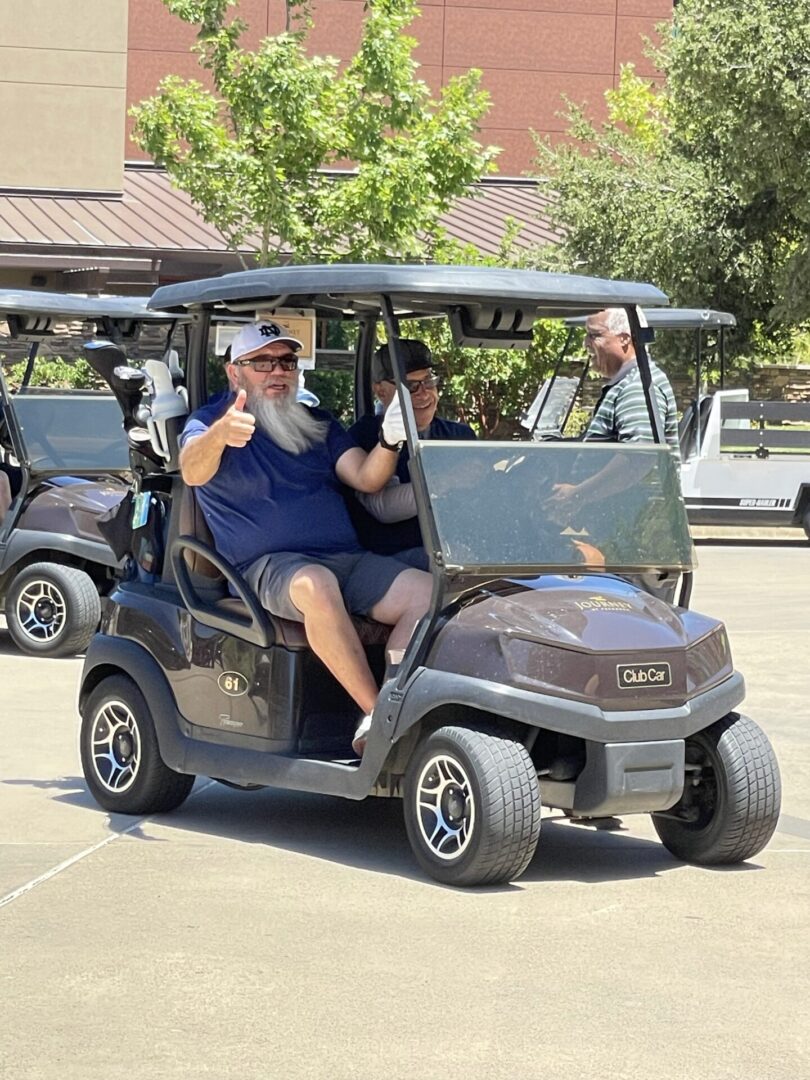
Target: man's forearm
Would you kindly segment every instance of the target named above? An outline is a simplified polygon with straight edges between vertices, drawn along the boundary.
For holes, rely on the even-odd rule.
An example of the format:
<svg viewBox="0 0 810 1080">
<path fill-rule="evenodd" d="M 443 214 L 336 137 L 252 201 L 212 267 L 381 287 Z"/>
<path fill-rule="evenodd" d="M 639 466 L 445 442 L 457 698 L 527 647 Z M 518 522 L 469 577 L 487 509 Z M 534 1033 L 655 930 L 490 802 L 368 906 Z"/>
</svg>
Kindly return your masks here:
<svg viewBox="0 0 810 1080">
<path fill-rule="evenodd" d="M 188 486 L 199 486 L 208 482 L 218 471 L 226 444 L 214 425 L 207 431 L 190 439 L 182 449 L 179 462 L 182 478 Z"/>
<path fill-rule="evenodd" d="M 398 452 L 389 450 L 378 444 L 370 451 L 358 470 L 356 477 L 357 483 L 354 485 L 358 491 L 372 493 L 382 490 L 394 474 L 398 458 Z"/>
</svg>

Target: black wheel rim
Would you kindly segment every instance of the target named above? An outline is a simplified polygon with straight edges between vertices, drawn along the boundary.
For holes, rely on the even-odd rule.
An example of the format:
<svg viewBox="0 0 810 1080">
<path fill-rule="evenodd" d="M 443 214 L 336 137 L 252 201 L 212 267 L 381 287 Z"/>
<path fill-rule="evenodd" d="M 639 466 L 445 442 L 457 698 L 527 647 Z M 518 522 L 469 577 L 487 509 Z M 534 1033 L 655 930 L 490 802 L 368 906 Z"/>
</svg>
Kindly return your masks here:
<svg viewBox="0 0 810 1080">
<path fill-rule="evenodd" d="M 725 796 L 722 764 L 715 749 L 707 745 L 702 741 L 688 740 L 686 744 L 686 773 L 689 790 L 688 809 L 682 820 L 684 826 L 695 832 L 701 832 L 710 828 L 723 804 Z"/>
</svg>

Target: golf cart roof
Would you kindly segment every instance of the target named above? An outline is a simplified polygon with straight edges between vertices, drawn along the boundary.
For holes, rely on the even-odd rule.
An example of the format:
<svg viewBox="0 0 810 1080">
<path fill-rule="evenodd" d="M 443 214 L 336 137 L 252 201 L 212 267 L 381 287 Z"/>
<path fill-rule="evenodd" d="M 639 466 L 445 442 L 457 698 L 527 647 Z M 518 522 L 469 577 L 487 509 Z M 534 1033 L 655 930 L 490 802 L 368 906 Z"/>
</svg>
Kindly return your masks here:
<svg viewBox="0 0 810 1080">
<path fill-rule="evenodd" d="M 425 315 L 446 313 L 455 306 L 506 304 L 512 309 L 517 305 L 527 306 L 532 317 L 558 317 L 595 311 L 607 306 L 638 305 L 667 305 L 667 296 L 652 285 L 573 275 L 496 268 L 429 265 L 352 264 L 302 265 L 246 271 L 160 287 L 151 296 L 148 306 L 155 311 L 182 312 L 190 308 L 223 306 L 233 311 L 248 311 L 257 307 L 312 307 L 321 315 L 379 313 L 381 294 L 389 295 L 397 309 Z"/>
<path fill-rule="evenodd" d="M 144 320 L 152 322 L 167 321 L 167 314 L 151 311 L 147 306 L 147 298 L 130 296 L 87 296 L 30 290 L 0 289 L 0 317 L 10 314 L 79 319 L 107 318 Z"/>
<path fill-rule="evenodd" d="M 725 326 L 736 326 L 736 317 L 730 313 L 707 309 L 677 308 L 668 309 L 645 309 L 644 313 L 651 328 L 656 329 L 691 329 L 706 328 L 713 329 Z M 584 325 L 585 317 L 580 316 L 566 320 L 567 325 L 573 326 Z"/>
</svg>

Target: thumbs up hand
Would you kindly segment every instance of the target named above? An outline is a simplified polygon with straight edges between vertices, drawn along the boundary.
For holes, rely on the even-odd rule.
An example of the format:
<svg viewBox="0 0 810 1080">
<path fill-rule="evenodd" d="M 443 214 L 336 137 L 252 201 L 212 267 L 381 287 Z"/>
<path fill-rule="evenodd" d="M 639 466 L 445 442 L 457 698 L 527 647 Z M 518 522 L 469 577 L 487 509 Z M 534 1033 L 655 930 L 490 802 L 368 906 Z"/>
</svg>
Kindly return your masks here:
<svg viewBox="0 0 810 1080">
<path fill-rule="evenodd" d="M 244 447 L 251 439 L 255 430 L 255 417 L 250 413 L 245 411 L 247 396 L 246 392 L 243 388 L 238 390 L 234 402 L 217 422 L 225 446 L 236 447 Z"/>
</svg>

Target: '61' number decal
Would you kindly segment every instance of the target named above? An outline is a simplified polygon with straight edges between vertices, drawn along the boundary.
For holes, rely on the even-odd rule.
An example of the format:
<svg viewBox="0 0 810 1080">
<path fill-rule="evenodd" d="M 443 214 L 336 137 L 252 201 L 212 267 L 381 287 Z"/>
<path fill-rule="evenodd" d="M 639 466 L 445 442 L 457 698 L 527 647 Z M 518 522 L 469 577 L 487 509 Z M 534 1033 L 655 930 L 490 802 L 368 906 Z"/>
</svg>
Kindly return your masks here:
<svg viewBox="0 0 810 1080">
<path fill-rule="evenodd" d="M 249 686 L 247 678 L 243 675 L 237 672 L 231 671 L 225 671 L 219 677 L 217 681 L 220 688 L 224 693 L 230 696 L 240 696 L 247 693 Z"/>
</svg>

